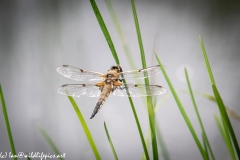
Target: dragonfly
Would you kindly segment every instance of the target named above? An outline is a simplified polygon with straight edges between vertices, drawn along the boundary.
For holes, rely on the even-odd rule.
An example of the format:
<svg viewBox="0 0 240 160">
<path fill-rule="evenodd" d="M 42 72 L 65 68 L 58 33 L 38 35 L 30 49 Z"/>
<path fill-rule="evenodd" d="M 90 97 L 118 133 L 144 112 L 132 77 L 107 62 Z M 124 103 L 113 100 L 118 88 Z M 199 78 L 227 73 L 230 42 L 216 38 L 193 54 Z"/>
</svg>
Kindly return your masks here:
<svg viewBox="0 0 240 160">
<path fill-rule="evenodd" d="M 143 79 L 148 77 L 153 76 L 161 72 L 161 69 L 159 65 L 154 66 L 139 70 L 123 71 L 121 67 L 118 65 L 111 66 L 107 73 L 108 74 L 104 74 L 99 72 L 89 71 L 81 69 L 67 65 L 63 65 L 57 68 L 57 72 L 64 76 L 73 80 L 80 81 L 86 81 L 89 83 L 83 84 L 67 84 L 60 86 L 57 90 L 58 93 L 69 96 L 76 97 L 84 96 L 91 97 L 99 97 L 90 119 L 92 119 L 99 111 L 110 94 L 117 96 L 128 97 L 132 97 L 151 96 L 158 95 L 166 93 L 166 91 L 164 87 L 157 85 L 133 84 L 123 82 L 123 79 L 127 80 L 134 79 Z"/>
</svg>

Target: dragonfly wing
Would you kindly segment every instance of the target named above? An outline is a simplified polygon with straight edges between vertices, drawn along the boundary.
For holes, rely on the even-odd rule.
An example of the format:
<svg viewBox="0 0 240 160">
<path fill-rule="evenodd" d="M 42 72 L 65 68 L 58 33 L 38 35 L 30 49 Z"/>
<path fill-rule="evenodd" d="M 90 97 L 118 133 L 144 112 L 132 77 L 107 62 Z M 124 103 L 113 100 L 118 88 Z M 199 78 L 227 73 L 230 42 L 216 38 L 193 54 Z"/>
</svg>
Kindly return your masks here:
<svg viewBox="0 0 240 160">
<path fill-rule="evenodd" d="M 161 72 L 161 69 L 159 65 L 157 65 L 155 66 L 149 67 L 145 69 L 135 70 L 129 71 L 125 71 L 120 73 L 120 76 L 125 79 L 131 79 L 135 78 L 137 79 L 141 79 L 155 75 Z"/>
<path fill-rule="evenodd" d="M 78 81 L 103 81 L 104 79 L 104 74 L 98 72 L 88 71 L 77 68 L 67 65 L 63 65 L 57 68 L 57 72 L 58 72 L 62 75 L 68 78 Z"/>
<path fill-rule="evenodd" d="M 149 96 L 159 95 L 165 93 L 166 93 L 166 91 L 162 86 L 154 85 L 135 84 L 122 84 L 122 85 L 118 87 L 114 90 L 113 95 L 120 96 L 127 96 L 134 97 Z"/>
<path fill-rule="evenodd" d="M 96 97 L 100 96 L 101 91 L 100 87 L 99 87 L 94 84 L 68 84 L 64 85 L 58 88 L 57 92 L 64 95 L 75 97 L 79 97 L 83 95 L 84 95 L 88 97 Z"/>
</svg>

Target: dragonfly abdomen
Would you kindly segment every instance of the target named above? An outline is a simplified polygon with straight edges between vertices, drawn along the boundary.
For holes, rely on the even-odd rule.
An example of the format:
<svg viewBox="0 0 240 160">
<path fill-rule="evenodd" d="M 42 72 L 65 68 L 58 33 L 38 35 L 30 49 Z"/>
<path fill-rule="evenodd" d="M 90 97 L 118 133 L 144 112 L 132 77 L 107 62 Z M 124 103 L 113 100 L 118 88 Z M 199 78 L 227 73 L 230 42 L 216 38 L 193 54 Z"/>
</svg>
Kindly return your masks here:
<svg viewBox="0 0 240 160">
<path fill-rule="evenodd" d="M 101 108 L 104 103 L 108 97 L 112 90 L 112 86 L 110 85 L 105 85 L 100 95 L 100 98 L 99 98 L 97 103 L 94 109 L 91 117 L 89 118 L 92 119 L 94 117 Z"/>
</svg>

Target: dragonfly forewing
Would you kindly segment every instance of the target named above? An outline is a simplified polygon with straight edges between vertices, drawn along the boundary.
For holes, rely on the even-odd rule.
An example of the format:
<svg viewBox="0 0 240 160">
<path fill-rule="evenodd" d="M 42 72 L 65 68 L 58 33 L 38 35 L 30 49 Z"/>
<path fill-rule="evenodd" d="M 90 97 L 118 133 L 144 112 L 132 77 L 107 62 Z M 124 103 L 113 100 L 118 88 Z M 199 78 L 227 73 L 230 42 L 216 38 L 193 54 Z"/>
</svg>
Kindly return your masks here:
<svg viewBox="0 0 240 160">
<path fill-rule="evenodd" d="M 125 79 L 142 79 L 148 77 L 153 76 L 160 73 L 161 71 L 161 69 L 159 65 L 154 66 L 150 67 L 149 67 L 145 69 L 135 70 L 129 71 L 125 71 L 120 73 L 120 76 Z"/>
<path fill-rule="evenodd" d="M 105 75 L 101 73 L 97 72 L 83 70 L 78 68 L 67 65 L 63 65 L 57 68 L 57 72 L 58 72 L 62 75 L 68 78 L 78 81 L 103 81 Z"/>
</svg>

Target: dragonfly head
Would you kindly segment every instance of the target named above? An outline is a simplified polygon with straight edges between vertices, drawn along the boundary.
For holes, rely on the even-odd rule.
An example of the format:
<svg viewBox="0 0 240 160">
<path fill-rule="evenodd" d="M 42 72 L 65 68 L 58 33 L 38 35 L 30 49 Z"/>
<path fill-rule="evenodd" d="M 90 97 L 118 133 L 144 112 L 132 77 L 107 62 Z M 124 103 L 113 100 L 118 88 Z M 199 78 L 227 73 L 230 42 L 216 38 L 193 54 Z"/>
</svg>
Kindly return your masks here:
<svg viewBox="0 0 240 160">
<path fill-rule="evenodd" d="M 119 73 L 120 72 L 122 72 L 122 68 L 119 66 L 113 66 L 109 69 L 111 70 L 115 70 Z"/>
</svg>

